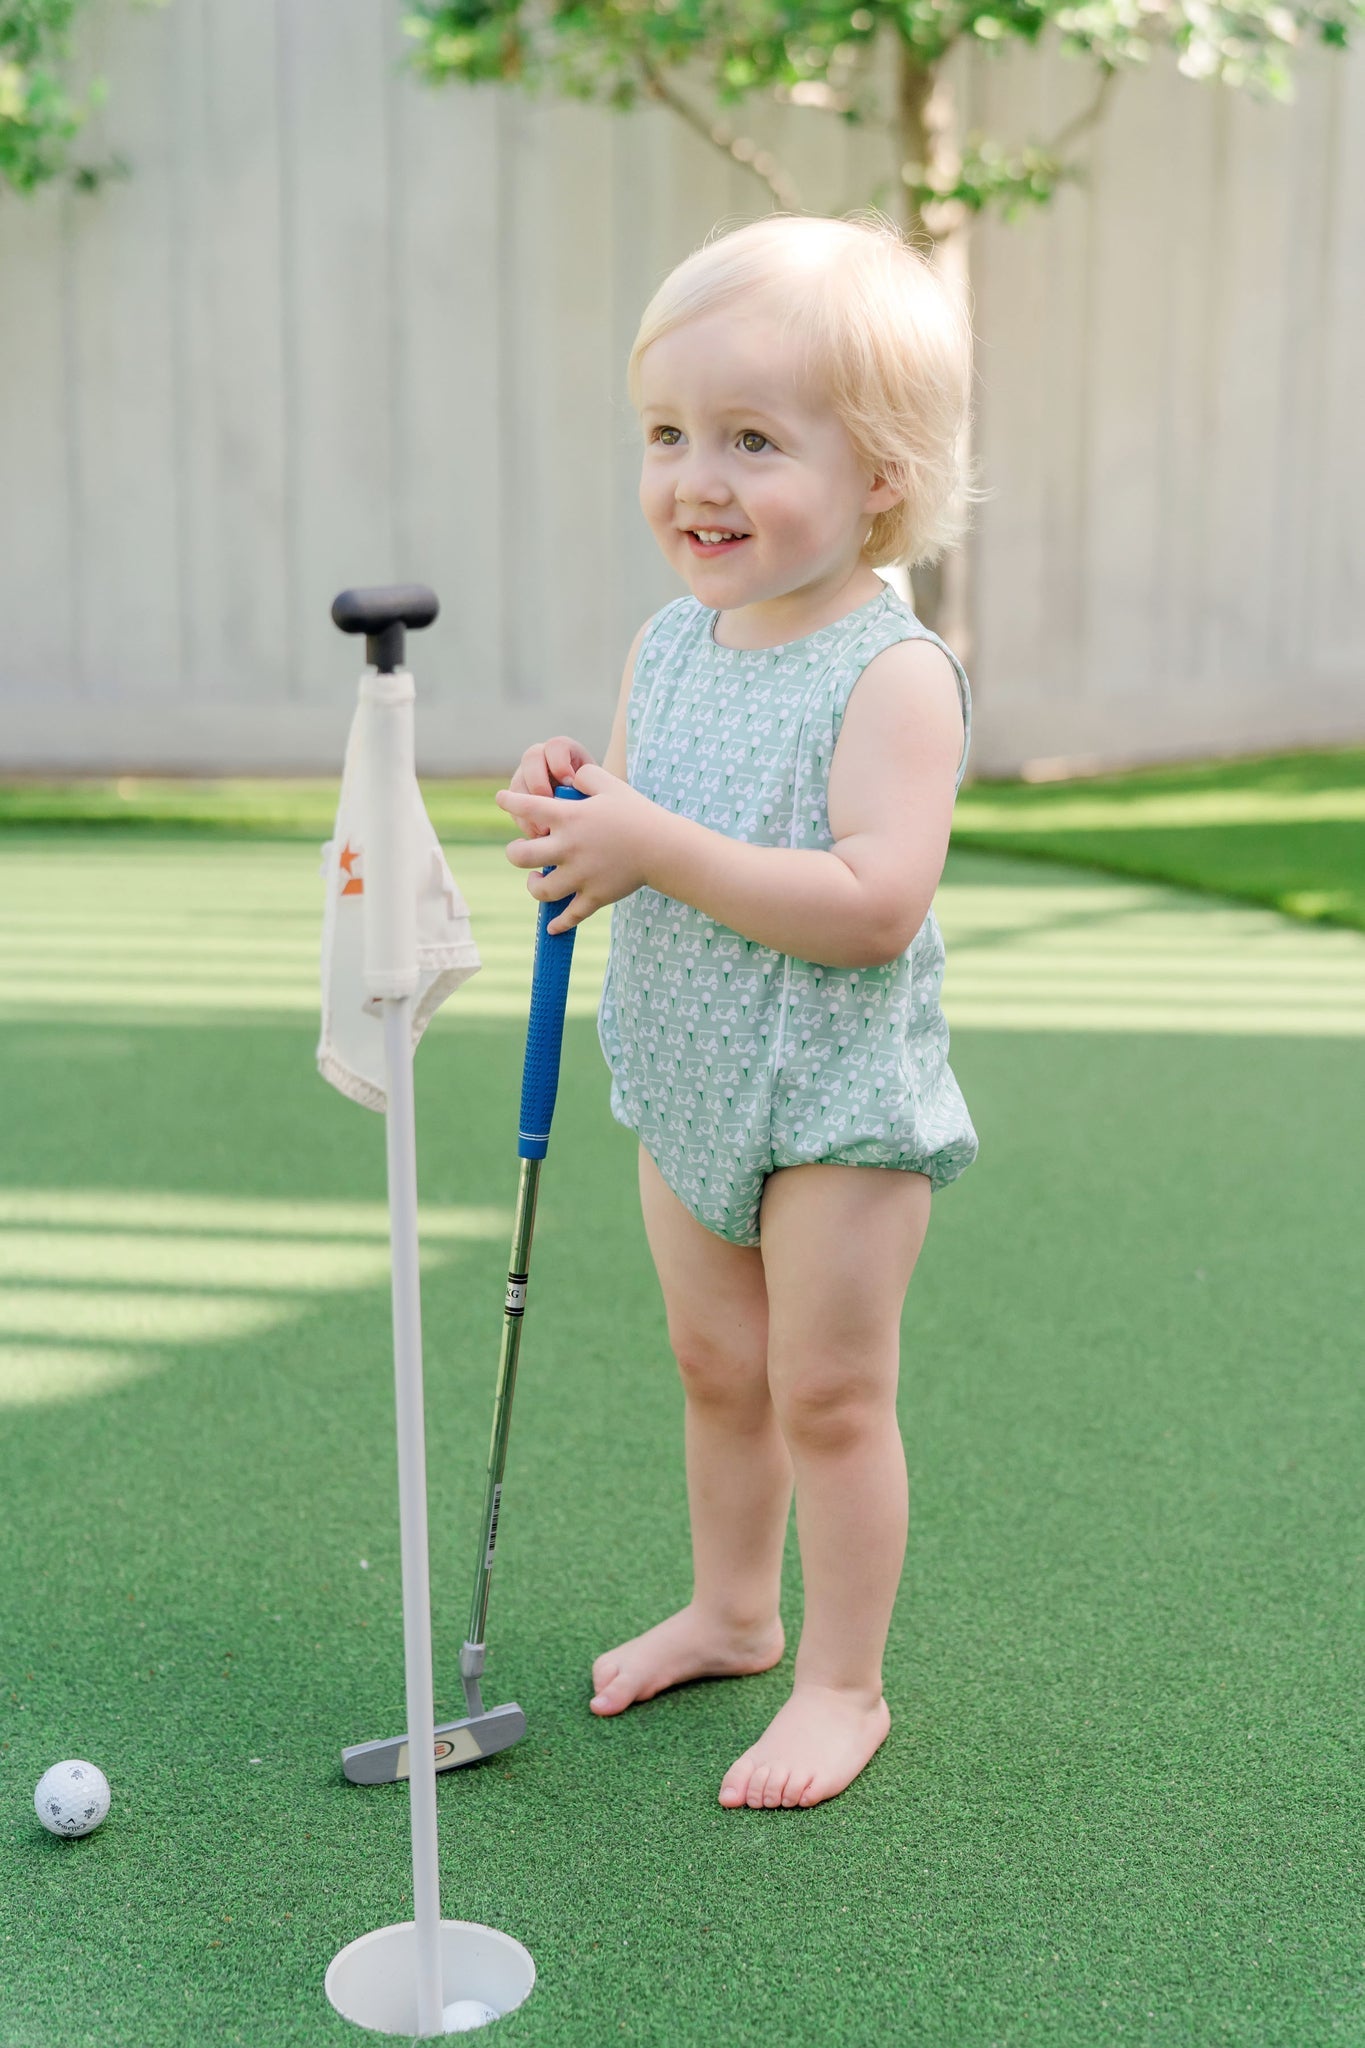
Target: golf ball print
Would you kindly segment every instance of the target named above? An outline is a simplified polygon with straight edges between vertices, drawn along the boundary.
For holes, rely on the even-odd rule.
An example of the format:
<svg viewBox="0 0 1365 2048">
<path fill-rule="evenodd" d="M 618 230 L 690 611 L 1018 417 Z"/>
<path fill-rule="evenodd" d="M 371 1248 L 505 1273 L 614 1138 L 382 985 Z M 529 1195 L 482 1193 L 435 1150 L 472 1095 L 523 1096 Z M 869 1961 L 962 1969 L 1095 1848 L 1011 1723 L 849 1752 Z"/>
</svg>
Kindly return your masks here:
<svg viewBox="0 0 1365 2048">
<path fill-rule="evenodd" d="M 111 1797 L 110 1786 L 103 1772 L 90 1762 L 76 1759 L 55 1763 L 42 1777 L 35 1794 L 35 1810 L 43 1825 L 54 1835 L 71 1838 L 88 1834 L 101 1824 L 109 1812 Z"/>
</svg>

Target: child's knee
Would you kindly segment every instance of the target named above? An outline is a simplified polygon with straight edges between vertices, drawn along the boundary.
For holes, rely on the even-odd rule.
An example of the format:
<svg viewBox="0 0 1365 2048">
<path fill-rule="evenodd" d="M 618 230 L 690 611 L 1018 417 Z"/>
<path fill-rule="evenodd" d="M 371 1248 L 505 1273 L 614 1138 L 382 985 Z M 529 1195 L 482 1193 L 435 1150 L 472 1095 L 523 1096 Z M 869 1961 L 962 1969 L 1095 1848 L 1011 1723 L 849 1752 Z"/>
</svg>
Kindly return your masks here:
<svg viewBox="0 0 1365 2048">
<path fill-rule="evenodd" d="M 670 1341 L 686 1393 L 691 1400 L 708 1405 L 758 1406 L 768 1402 L 766 1330 L 742 1331 L 689 1317 L 670 1318 Z"/>
<path fill-rule="evenodd" d="M 824 1385 L 814 1382 L 799 1382 L 773 1394 L 774 1405 L 786 1443 L 813 1452 L 839 1454 L 884 1438 L 888 1429 L 898 1428 L 893 1403 L 888 1417 L 886 1401 L 869 1395 L 865 1390 L 836 1384 Z"/>
<path fill-rule="evenodd" d="M 860 1343 L 817 1345 L 788 1340 L 771 1345 L 768 1377 L 771 1396 L 787 1441 L 833 1450 L 845 1449 L 871 1434 L 897 1428 L 895 1403 L 899 1369 L 899 1331 L 882 1331 Z"/>
</svg>

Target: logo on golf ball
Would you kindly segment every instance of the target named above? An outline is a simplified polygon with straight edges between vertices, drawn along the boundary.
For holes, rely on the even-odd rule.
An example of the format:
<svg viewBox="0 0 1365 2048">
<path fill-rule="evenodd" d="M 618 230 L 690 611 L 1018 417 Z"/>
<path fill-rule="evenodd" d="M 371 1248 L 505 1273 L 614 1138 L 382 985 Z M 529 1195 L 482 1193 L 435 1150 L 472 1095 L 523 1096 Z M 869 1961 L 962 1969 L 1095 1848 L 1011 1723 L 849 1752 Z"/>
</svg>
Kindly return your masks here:
<svg viewBox="0 0 1365 2048">
<path fill-rule="evenodd" d="M 111 1796 L 108 1780 L 98 1767 L 84 1760 L 72 1759 L 55 1764 L 45 1773 L 36 1790 L 34 1802 L 37 1816 L 51 1833 L 66 1838 L 74 1838 L 90 1833 L 102 1823 L 109 1811 Z"/>
</svg>

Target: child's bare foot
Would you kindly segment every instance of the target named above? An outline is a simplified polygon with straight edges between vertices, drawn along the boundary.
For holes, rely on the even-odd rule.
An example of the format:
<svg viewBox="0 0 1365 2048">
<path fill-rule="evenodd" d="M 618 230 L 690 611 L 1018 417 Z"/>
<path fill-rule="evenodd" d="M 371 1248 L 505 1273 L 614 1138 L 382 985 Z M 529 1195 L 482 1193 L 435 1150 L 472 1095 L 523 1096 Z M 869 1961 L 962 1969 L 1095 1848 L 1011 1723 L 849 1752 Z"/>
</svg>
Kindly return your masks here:
<svg viewBox="0 0 1365 2048">
<path fill-rule="evenodd" d="M 771 1668 L 782 1657 L 786 1641 L 780 1617 L 764 1629 L 733 1630 L 709 1619 L 690 1604 L 648 1631 L 597 1658 L 592 1666 L 595 1694 L 589 1705 L 599 1715 L 617 1714 L 634 1701 L 648 1699 L 668 1687 L 704 1676 L 751 1675 Z"/>
<path fill-rule="evenodd" d="M 839 1794 L 860 1773 L 890 1731 L 890 1714 L 883 1697 L 799 1682 L 762 1737 L 727 1771 L 718 1797 L 726 1807 L 808 1807 Z"/>
</svg>

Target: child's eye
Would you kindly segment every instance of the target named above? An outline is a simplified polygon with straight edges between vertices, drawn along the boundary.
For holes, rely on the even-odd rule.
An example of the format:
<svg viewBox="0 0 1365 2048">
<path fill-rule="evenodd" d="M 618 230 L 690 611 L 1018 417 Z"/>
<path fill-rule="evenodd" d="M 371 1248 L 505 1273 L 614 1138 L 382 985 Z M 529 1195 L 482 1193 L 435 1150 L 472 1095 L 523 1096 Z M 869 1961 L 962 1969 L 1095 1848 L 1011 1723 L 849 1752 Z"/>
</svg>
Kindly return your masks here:
<svg viewBox="0 0 1365 2048">
<path fill-rule="evenodd" d="M 739 437 L 742 442 L 756 441 L 769 446 L 768 438 L 757 430 L 745 430 Z M 653 428 L 649 437 L 651 441 L 659 440 L 665 435 L 677 435 L 680 430 L 666 425 Z M 670 447 L 676 444 L 672 440 L 662 444 Z M 754 449 L 745 451 L 755 453 L 761 451 Z"/>
</svg>

